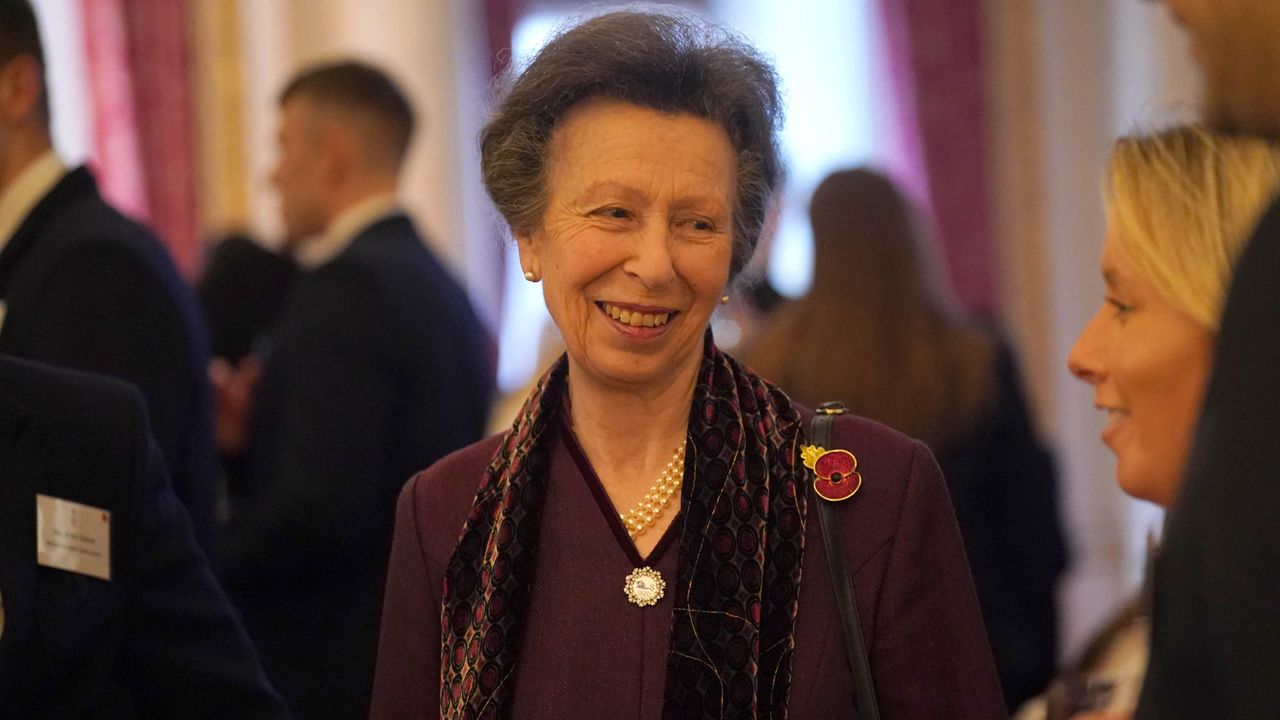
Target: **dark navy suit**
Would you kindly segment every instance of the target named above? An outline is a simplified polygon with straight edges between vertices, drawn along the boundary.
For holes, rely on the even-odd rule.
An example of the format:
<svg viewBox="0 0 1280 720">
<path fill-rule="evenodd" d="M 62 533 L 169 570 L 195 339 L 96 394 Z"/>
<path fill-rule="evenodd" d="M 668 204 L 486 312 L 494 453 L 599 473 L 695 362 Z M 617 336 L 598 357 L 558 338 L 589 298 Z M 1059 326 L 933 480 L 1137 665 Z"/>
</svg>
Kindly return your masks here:
<svg viewBox="0 0 1280 720">
<path fill-rule="evenodd" d="M 227 589 L 241 609 L 271 679 L 300 717 L 366 717 L 377 635 L 377 624 L 397 494 L 410 475 L 451 451 L 480 438 L 483 432 L 493 374 L 487 338 L 464 292 L 426 248 L 407 216 L 395 215 L 369 225 L 338 257 L 296 279 L 277 321 L 255 407 L 246 475 L 233 486 L 233 516 L 222 552 Z"/>
<path fill-rule="evenodd" d="M 0 586 L 4 617 L 0 640 L 0 718 L 253 718 L 285 716 L 283 706 L 268 684 L 241 625 L 216 582 L 167 479 L 163 461 L 150 435 L 143 401 L 134 388 L 111 379 L 0 357 Z M 104 509 L 110 513 L 110 581 L 37 564 L 37 493 Z"/>
<path fill-rule="evenodd" d="M 149 231 L 112 209 L 99 195 L 92 175 L 84 167 L 69 172 L 28 214 L 0 254 L 0 295 L 7 307 L 0 333 L 0 353 L 110 375 L 136 384 L 145 396 L 154 432 L 168 466 L 176 492 L 191 515 L 198 539 L 207 551 L 212 547 L 212 521 L 216 474 L 216 456 L 213 443 L 211 391 L 207 376 L 209 357 L 207 334 L 193 294 L 178 274 L 164 249 Z"/>
</svg>

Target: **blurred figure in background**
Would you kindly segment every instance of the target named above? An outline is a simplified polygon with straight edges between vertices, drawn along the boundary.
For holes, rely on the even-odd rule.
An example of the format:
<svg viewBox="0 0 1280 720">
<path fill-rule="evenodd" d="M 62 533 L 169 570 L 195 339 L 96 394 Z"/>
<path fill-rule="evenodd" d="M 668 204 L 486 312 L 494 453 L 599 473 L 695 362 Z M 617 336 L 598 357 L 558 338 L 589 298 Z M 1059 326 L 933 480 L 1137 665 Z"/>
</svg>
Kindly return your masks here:
<svg viewBox="0 0 1280 720">
<path fill-rule="evenodd" d="M 1072 374 L 1094 387 L 1095 405 L 1111 419 L 1101 438 L 1117 455 L 1117 482 L 1126 493 L 1178 511 L 1196 500 L 1179 496 L 1196 421 L 1214 359 L 1213 346 L 1233 268 L 1257 219 L 1275 196 L 1280 177 L 1280 150 L 1261 140 L 1218 135 L 1194 125 L 1151 135 L 1122 138 L 1115 144 L 1110 161 L 1107 201 L 1108 229 L 1101 256 L 1101 270 L 1107 287 L 1101 307 L 1080 335 L 1067 361 Z M 1135 706 L 1136 677 L 1112 677 L 1128 694 L 1111 700 L 1108 707 L 1122 712 Z M 1267 717 L 1271 715 L 1223 713 L 1208 707 L 1199 717 Z M 1092 672 L 1116 671 L 1112 668 L 1082 664 L 1080 669 Z M 1145 656 L 1137 666 L 1145 670 Z"/>
<path fill-rule="evenodd" d="M 411 473 L 482 435 L 493 375 L 485 334 L 464 292 L 425 245 L 410 219 L 398 209 L 395 194 L 414 123 L 412 107 L 394 82 L 377 69 L 352 61 L 312 67 L 293 78 L 281 93 L 280 156 L 272 179 L 279 192 L 290 251 L 303 267 L 278 318 L 260 383 L 248 393 L 238 375 L 219 379 L 220 427 L 240 427 L 240 441 L 223 445 L 228 455 L 244 454 L 247 472 L 233 498 L 224 547 L 224 578 L 274 683 L 300 717 L 347 718 L 366 717 L 376 638 L 377 617 L 397 494 Z M 248 398 L 247 407 L 224 403 Z"/>
<path fill-rule="evenodd" d="M 239 232 L 229 234 L 217 241 L 208 254 L 198 290 L 210 331 L 213 356 L 236 364 L 252 352 L 266 356 L 267 350 L 260 345 L 264 335 L 277 317 L 287 293 L 299 270 L 287 253 L 275 252 L 264 247 L 248 235 Z"/>
<path fill-rule="evenodd" d="M 33 11 L 26 0 L 0 0 L 0 324 L 0 352 L 119 377 L 137 385 L 142 391 L 176 491 L 190 515 L 198 538 L 207 551 L 211 548 L 216 469 L 210 388 L 207 376 L 208 342 L 195 297 L 178 273 L 163 247 L 147 229 L 124 217 L 102 200 L 90 171 L 83 167 L 68 171 L 52 148 L 43 51 Z"/>
<path fill-rule="evenodd" d="M 170 486 L 163 459 L 150 435 L 145 408 L 137 389 L 115 380 L 0 356 L 0 624 L 0 718 L 275 718 L 288 716 L 279 698 L 270 688 L 245 632 L 195 542 L 189 521 Z"/>
<path fill-rule="evenodd" d="M 782 307 L 753 343 L 744 361 L 805 404 L 840 399 L 852 410 L 927 442 L 936 455 L 948 483 L 1007 701 L 1012 707 L 1041 689 L 1054 672 L 1056 655 L 1055 585 L 1067 562 L 1058 509 L 1056 475 L 1051 458 L 1037 439 L 1025 404 L 1012 352 L 987 330 L 962 321 L 942 301 L 930 271 L 934 254 L 914 226 L 907 202 L 886 178 L 868 169 L 832 173 L 817 187 L 810 205 L 815 257 L 813 285 L 806 298 Z"/>
<path fill-rule="evenodd" d="M 1179 505 L 1170 512 L 1163 550 L 1156 569 L 1151 665 L 1136 716 L 1146 719 L 1280 717 L 1280 624 L 1275 621 L 1280 604 L 1280 526 L 1274 517 L 1280 504 L 1280 441 L 1280 331 L 1280 286 L 1275 277 L 1280 264 L 1280 204 L 1270 205 L 1241 256 L 1224 309 L 1210 378 Z M 1206 118 L 1213 127 L 1259 133 L 1273 140 L 1280 137 L 1280 4 L 1274 0 L 1164 0 L 1190 32 L 1206 77 Z"/>
<path fill-rule="evenodd" d="M 298 273 L 297 266 L 287 252 L 272 252 L 244 233 L 231 233 L 216 242 L 208 253 L 203 273 L 197 288 L 211 337 L 213 356 L 209 368 L 210 378 L 223 392 L 223 404 L 247 409 L 261 373 L 263 362 L 270 354 L 269 332 Z M 221 479 L 215 517 L 221 525 L 229 520 L 229 495 L 242 495 L 245 474 L 243 449 L 247 434 L 241 417 L 221 413 L 216 417 L 215 432 L 219 448 L 235 449 L 223 454 Z"/>
</svg>

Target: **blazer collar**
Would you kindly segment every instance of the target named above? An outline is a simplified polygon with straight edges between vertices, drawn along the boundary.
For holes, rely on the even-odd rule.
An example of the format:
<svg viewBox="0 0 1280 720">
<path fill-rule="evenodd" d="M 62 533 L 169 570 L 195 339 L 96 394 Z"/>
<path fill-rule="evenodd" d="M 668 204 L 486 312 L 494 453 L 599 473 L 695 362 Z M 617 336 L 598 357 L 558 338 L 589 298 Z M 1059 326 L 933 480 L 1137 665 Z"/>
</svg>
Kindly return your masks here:
<svg viewBox="0 0 1280 720">
<path fill-rule="evenodd" d="M 39 201 L 18 227 L 13 236 L 0 254 L 0 299 L 6 295 L 10 279 L 15 267 L 30 250 L 56 212 L 68 202 L 78 197 L 99 197 L 95 179 L 86 167 L 80 166 L 67 173 L 44 198 Z"/>
</svg>

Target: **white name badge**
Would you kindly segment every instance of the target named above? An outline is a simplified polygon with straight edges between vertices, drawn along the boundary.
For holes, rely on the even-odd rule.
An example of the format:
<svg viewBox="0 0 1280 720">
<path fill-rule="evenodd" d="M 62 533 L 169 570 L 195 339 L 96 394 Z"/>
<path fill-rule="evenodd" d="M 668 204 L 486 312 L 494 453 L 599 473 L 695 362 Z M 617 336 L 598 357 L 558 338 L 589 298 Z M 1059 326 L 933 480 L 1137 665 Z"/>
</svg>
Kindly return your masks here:
<svg viewBox="0 0 1280 720">
<path fill-rule="evenodd" d="M 37 560 L 39 565 L 82 574 L 110 581 L 110 513 L 106 510 L 50 496 L 37 494 Z"/>
</svg>

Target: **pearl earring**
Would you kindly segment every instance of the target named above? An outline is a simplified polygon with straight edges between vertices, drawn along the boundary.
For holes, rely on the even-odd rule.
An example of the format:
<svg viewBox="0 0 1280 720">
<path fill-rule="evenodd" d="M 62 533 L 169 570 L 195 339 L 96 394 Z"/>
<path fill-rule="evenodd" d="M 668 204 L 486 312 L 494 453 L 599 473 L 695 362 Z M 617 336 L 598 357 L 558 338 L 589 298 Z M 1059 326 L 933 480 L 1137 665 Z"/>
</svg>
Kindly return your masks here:
<svg viewBox="0 0 1280 720">
<path fill-rule="evenodd" d="M 723 294 L 720 299 L 720 305 L 727 305 L 730 300 L 730 296 L 727 294 Z"/>
<path fill-rule="evenodd" d="M 538 279 L 536 274 L 532 271 L 524 271 L 524 278 L 530 282 L 534 282 Z"/>
</svg>

